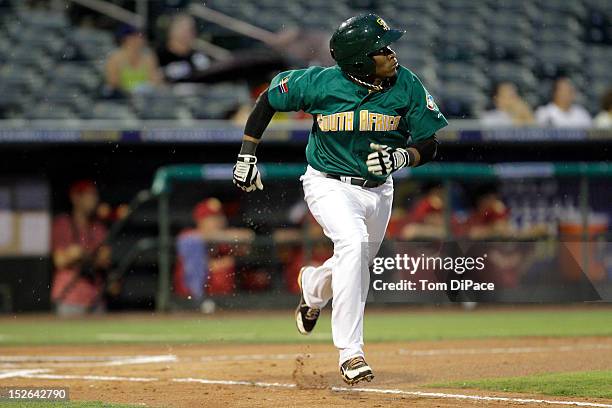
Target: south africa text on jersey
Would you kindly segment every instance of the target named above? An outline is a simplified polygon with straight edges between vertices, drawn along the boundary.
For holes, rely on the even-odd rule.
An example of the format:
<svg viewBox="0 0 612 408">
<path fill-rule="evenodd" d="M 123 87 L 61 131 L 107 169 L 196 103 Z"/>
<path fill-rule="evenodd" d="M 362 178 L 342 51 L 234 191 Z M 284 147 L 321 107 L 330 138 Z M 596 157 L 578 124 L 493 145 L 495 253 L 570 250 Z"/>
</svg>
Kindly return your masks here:
<svg viewBox="0 0 612 408">
<path fill-rule="evenodd" d="M 395 116 L 372 112 L 365 110 L 359 110 L 359 131 L 388 131 L 397 130 L 402 116 Z M 353 131 L 354 127 L 354 111 L 348 111 L 326 115 L 317 114 L 317 122 L 320 130 L 324 132 L 347 131 Z"/>
</svg>

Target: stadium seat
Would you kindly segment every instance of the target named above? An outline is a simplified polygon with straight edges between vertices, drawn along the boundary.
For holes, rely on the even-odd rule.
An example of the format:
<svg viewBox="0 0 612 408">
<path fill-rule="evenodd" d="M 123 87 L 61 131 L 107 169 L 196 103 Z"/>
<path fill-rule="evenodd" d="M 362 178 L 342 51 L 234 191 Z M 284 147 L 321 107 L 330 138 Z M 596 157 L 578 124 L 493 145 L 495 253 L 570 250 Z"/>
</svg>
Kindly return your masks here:
<svg viewBox="0 0 612 408">
<path fill-rule="evenodd" d="M 46 53 L 29 49 L 24 47 L 18 47 L 8 55 L 7 61 L 23 67 L 30 67 L 42 73 L 45 68 L 51 68 L 53 60 Z"/>
<path fill-rule="evenodd" d="M 519 88 L 524 90 L 536 88 L 538 84 L 538 81 L 531 71 L 515 63 L 501 62 L 491 64 L 489 70 L 489 74 L 494 82 L 510 81 L 519 87 Z"/>
<path fill-rule="evenodd" d="M 69 37 L 70 42 L 78 48 L 79 53 L 87 59 L 94 60 L 99 59 L 104 60 L 115 47 L 114 37 L 111 33 L 101 30 L 85 28 L 80 28 L 73 31 Z"/>
<path fill-rule="evenodd" d="M 223 119 L 228 117 L 229 113 L 235 111 L 237 107 L 235 103 L 227 102 L 218 103 L 207 101 L 201 101 L 200 103 L 191 107 L 190 112 L 194 119 Z"/>
<path fill-rule="evenodd" d="M 40 10 L 22 9 L 17 13 L 17 17 L 22 24 L 32 27 L 38 27 L 43 29 L 56 30 L 62 30 L 68 27 L 69 23 L 67 18 L 64 14 L 55 12 L 48 10 Z"/>
<path fill-rule="evenodd" d="M 479 56 L 485 55 L 488 49 L 488 44 L 484 39 L 476 37 L 465 37 L 455 38 L 451 41 L 440 43 L 438 44 L 439 54 L 442 60 L 446 62 L 459 61 L 457 62 L 468 61 L 472 61 Z"/>
<path fill-rule="evenodd" d="M 446 82 L 455 82 L 469 84 L 483 90 L 489 88 L 489 79 L 484 73 L 472 64 L 466 63 L 451 62 L 451 63 L 441 65 L 439 71 L 439 77 Z"/>
<path fill-rule="evenodd" d="M 77 118 L 74 112 L 69 106 L 59 105 L 51 105 L 47 103 L 44 102 L 27 109 L 26 114 L 26 118 L 35 120 L 54 119 L 58 120 L 73 119 Z"/>
<path fill-rule="evenodd" d="M 551 11 L 571 15 L 581 19 L 585 18 L 588 12 L 587 8 L 586 8 L 582 2 L 578 1 L 554 0 L 548 0 L 539 4 L 544 10 Z"/>
<path fill-rule="evenodd" d="M 534 21 L 535 27 L 538 30 L 544 29 L 549 30 L 557 30 L 560 32 L 570 32 L 577 36 L 581 35 L 583 31 L 583 28 L 577 18 L 567 15 L 559 13 L 540 13 Z"/>
<path fill-rule="evenodd" d="M 542 76 L 551 78 L 563 73 L 570 73 L 579 70 L 583 63 L 583 59 L 578 50 L 567 48 L 561 45 L 557 45 L 555 46 L 550 46 L 540 49 L 536 56 L 540 62 L 540 69 L 539 74 Z"/>
<path fill-rule="evenodd" d="M 527 36 L 516 35 L 508 31 L 496 30 L 489 33 L 489 46 L 488 57 L 492 60 L 505 60 L 518 62 L 522 59 L 533 54 L 535 46 L 534 42 Z"/>
<path fill-rule="evenodd" d="M 44 80 L 36 71 L 29 67 L 10 63 L 12 64 L 7 64 L 0 68 L 0 83 L 20 87 L 26 92 L 36 92 L 36 90 L 41 88 L 44 84 Z"/>
<path fill-rule="evenodd" d="M 52 73 L 52 79 L 54 83 L 63 86 L 77 86 L 86 91 L 92 92 L 98 88 L 101 84 L 101 78 L 92 66 L 87 64 L 73 63 L 64 63 L 57 66 L 55 70 Z"/>
<path fill-rule="evenodd" d="M 137 117 L 134 115 L 131 109 L 128 105 L 114 102 L 96 102 L 93 108 L 92 114 L 93 118 L 98 119 L 136 120 Z"/>
<path fill-rule="evenodd" d="M 1 81 L 0 82 L 0 118 L 5 119 L 19 117 L 23 111 L 23 106 L 26 106 L 30 102 L 30 98 L 28 94 L 28 89 L 18 84 L 13 83 L 11 84 Z"/>
</svg>

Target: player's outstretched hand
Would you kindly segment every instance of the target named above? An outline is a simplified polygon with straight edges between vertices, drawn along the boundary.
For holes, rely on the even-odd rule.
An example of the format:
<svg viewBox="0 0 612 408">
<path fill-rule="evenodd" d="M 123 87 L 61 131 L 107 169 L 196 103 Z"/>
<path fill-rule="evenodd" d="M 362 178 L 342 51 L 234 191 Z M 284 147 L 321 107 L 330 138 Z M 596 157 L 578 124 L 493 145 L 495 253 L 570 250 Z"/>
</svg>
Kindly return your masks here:
<svg viewBox="0 0 612 408">
<path fill-rule="evenodd" d="M 257 161 L 256 156 L 247 154 L 239 154 L 237 161 L 233 168 L 233 183 L 246 192 L 251 192 L 257 189 L 263 190 L 263 185 L 261 180 L 261 176 L 256 165 Z"/>
<path fill-rule="evenodd" d="M 375 175 L 382 176 L 388 175 L 391 173 L 409 165 L 409 156 L 407 150 L 400 148 L 391 148 L 385 145 L 380 145 L 372 142 L 369 147 L 374 151 L 368 155 L 366 163 L 369 172 Z"/>
</svg>

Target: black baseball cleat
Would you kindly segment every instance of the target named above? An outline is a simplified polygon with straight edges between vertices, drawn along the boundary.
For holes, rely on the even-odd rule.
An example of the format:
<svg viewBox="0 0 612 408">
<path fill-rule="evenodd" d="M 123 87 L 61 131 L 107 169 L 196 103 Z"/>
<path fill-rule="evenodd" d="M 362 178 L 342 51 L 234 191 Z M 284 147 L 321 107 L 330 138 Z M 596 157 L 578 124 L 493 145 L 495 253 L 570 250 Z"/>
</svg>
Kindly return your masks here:
<svg viewBox="0 0 612 408">
<path fill-rule="evenodd" d="M 305 303 L 303 292 L 301 279 L 302 277 L 302 272 L 308 267 L 302 267 L 299 273 L 298 278 L 298 283 L 300 290 L 300 294 L 301 296 L 300 301 L 295 313 L 296 323 L 297 328 L 299 332 L 303 335 L 307 335 L 311 333 L 315 326 L 320 313 L 320 308 L 314 308 L 310 307 Z"/>
<path fill-rule="evenodd" d="M 370 382 L 374 377 L 374 375 L 371 369 L 362 356 L 358 356 L 350 359 L 342 363 L 340 368 L 340 372 L 343 380 L 349 385 L 354 385 L 362 381 Z"/>
</svg>

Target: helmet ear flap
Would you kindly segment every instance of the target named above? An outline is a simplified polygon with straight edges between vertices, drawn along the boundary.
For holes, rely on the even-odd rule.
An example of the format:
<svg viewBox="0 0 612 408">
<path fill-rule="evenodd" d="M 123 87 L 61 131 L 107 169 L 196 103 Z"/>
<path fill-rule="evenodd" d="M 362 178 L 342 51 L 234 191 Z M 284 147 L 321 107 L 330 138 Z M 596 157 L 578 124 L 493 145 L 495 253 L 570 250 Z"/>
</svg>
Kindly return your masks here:
<svg viewBox="0 0 612 408">
<path fill-rule="evenodd" d="M 352 64 L 354 70 L 353 72 L 358 75 L 370 75 L 375 73 L 375 62 L 373 58 L 369 56 L 364 57 L 366 58 L 362 58 Z"/>
</svg>

